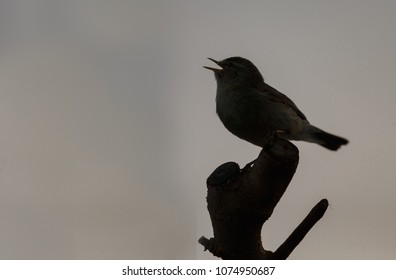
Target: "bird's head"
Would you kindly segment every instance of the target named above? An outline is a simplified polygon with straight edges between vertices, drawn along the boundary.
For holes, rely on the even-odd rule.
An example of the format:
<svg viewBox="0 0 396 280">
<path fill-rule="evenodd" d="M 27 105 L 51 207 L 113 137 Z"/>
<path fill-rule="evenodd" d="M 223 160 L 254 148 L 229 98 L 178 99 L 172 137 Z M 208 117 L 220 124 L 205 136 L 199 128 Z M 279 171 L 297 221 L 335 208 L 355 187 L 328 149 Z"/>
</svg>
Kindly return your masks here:
<svg viewBox="0 0 396 280">
<path fill-rule="evenodd" d="M 241 57 L 232 57 L 219 61 L 209 58 L 208 59 L 212 61 L 221 68 L 216 68 L 205 66 L 203 67 L 213 71 L 215 75 L 216 80 L 218 84 L 230 86 L 254 86 L 259 83 L 263 83 L 264 79 L 257 68 L 253 63 L 246 59 Z"/>
</svg>

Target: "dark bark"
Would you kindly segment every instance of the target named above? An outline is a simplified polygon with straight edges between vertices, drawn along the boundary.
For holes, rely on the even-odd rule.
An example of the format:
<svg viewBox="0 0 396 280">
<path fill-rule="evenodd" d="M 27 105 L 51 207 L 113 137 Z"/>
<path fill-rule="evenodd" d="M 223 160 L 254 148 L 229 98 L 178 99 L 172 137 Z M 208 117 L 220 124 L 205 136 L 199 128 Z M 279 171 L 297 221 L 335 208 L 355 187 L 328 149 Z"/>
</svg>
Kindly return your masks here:
<svg viewBox="0 0 396 280">
<path fill-rule="evenodd" d="M 207 198 L 208 208 L 212 223 L 214 233 L 214 237 L 209 239 L 201 237 L 198 242 L 214 255 L 223 259 L 286 259 L 313 226 L 323 215 L 327 207 L 327 201 L 323 200 L 319 203 L 281 246 L 274 252 L 263 249 L 261 238 L 261 230 L 264 223 L 272 214 L 275 207 L 281 198 L 295 173 L 299 159 L 298 150 L 291 142 L 281 139 L 277 139 L 270 145 L 264 147 L 259 156 L 255 161 L 241 169 L 236 163 L 228 162 L 218 167 L 207 179 L 208 194 Z"/>
</svg>

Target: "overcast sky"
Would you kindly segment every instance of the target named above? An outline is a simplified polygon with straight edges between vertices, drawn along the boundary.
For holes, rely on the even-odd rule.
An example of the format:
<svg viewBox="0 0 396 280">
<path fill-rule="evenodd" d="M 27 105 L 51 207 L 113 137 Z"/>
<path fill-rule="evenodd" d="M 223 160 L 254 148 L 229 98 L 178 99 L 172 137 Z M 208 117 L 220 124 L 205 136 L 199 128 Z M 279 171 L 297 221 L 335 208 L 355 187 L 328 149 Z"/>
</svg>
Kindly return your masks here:
<svg viewBox="0 0 396 280">
<path fill-rule="evenodd" d="M 328 198 L 330 205 L 328 211 L 291 255 L 291 259 L 396 259 L 395 149 L 396 129 L 396 1 L 193 1 L 1 0 L 0 5 L 0 164 L 0 259 L 213 259 L 196 241 L 200 236 L 213 237 L 211 223 L 206 207 L 206 179 L 218 165 L 231 160 L 243 165 L 257 157 L 261 149 L 235 137 L 224 128 L 215 112 L 215 81 L 212 73 L 201 66 L 211 64 L 205 57 L 223 59 L 232 56 L 243 56 L 254 62 L 268 83 L 289 96 L 314 125 L 349 139 L 351 144 L 334 153 L 314 144 L 295 142 L 300 151 L 300 164 L 288 189 L 263 229 L 263 242 L 266 249 L 275 250 L 321 198 Z"/>
</svg>

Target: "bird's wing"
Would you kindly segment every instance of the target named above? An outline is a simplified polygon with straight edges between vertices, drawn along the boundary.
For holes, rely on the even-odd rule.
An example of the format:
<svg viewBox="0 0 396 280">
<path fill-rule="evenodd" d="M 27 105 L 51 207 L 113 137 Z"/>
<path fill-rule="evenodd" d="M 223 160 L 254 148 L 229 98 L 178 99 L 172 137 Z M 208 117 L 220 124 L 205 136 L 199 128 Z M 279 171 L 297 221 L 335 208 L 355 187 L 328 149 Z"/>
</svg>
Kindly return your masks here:
<svg viewBox="0 0 396 280">
<path fill-rule="evenodd" d="M 267 97 L 272 101 L 278 103 L 282 103 L 290 107 L 295 111 L 298 116 L 305 120 L 307 119 L 305 115 L 300 111 L 293 101 L 284 94 L 280 92 L 266 83 L 262 83 L 260 86 L 259 90 L 266 94 Z"/>
</svg>

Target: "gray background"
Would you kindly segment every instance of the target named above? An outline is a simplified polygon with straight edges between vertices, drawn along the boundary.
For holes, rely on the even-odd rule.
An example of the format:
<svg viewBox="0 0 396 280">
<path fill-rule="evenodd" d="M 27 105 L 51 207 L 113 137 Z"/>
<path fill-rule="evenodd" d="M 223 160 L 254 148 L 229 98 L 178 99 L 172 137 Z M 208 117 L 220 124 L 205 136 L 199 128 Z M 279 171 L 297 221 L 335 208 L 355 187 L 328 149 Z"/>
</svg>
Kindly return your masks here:
<svg viewBox="0 0 396 280">
<path fill-rule="evenodd" d="M 215 79 L 202 65 L 214 66 L 205 57 L 221 59 L 237 55 L 246 57 L 255 63 L 269 83 L 292 98 L 313 124 L 349 139 L 351 143 L 334 154 L 314 144 L 295 142 L 300 150 L 300 163 L 293 181 L 263 231 L 263 241 L 266 249 L 275 250 L 321 198 L 329 199 L 331 208 L 291 255 L 291 259 L 394 259 L 396 255 L 395 183 L 396 85 L 396 1 L 100 1 L 0 0 L 0 259 L 179 259 L 212 258 L 196 241 L 202 235 L 212 237 L 211 223 L 206 208 L 206 177 L 222 162 L 235 161 L 243 165 L 256 157 L 261 149 L 232 136 L 222 125 L 215 114 Z"/>
</svg>

